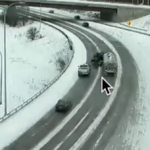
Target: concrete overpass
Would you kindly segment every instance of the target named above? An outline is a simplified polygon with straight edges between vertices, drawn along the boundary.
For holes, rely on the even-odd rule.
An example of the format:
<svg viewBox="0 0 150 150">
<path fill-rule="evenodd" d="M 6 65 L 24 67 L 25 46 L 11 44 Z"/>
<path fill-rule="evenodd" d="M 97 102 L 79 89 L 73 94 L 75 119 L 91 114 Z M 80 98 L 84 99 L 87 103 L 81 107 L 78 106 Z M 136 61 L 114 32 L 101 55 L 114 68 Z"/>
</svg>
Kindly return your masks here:
<svg viewBox="0 0 150 150">
<path fill-rule="evenodd" d="M 150 8 L 149 6 L 137 5 L 129 4 L 115 3 L 105 2 L 87 1 L 82 1 L 76 0 L 78 1 L 64 0 L 49 0 L 51 1 L 45 0 L 24 0 L 26 3 L 26 5 L 38 7 L 46 7 L 62 9 L 73 9 L 77 10 L 96 11 L 100 11 L 101 13 L 101 19 L 109 21 L 113 20 L 114 21 L 123 21 L 131 19 L 132 19 L 134 15 L 134 19 L 135 18 L 139 16 L 146 15 L 150 13 Z M 0 5 L 9 5 L 12 3 L 16 3 L 21 1 L 17 0 L 0 0 Z"/>
</svg>

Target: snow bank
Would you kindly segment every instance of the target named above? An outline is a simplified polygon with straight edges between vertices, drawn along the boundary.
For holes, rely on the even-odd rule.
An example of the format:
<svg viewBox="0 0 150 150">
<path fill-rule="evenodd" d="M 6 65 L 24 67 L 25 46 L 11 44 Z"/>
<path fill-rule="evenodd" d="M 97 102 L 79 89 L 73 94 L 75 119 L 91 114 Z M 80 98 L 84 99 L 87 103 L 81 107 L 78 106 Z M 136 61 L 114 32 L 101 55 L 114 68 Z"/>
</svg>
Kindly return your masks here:
<svg viewBox="0 0 150 150">
<path fill-rule="evenodd" d="M 13 116 L 4 122 L 0 124 L 0 138 L 1 140 L 0 145 L 0 149 L 9 144 L 37 122 L 40 119 L 56 104 L 57 100 L 63 97 L 69 90 L 74 84 L 78 78 L 77 72 L 78 68 L 79 65 L 86 62 L 86 49 L 82 42 L 75 35 L 64 29 L 62 30 L 65 31 L 65 32 L 73 42 L 74 46 L 75 54 L 74 52 L 74 57 L 69 67 L 66 71 L 63 76 L 61 76 L 59 80 L 53 85 L 44 93 L 34 101 L 18 113 Z M 70 84 L 66 84 L 66 82 L 68 83 Z M 11 124 L 11 129 L 10 127 Z"/>
<path fill-rule="evenodd" d="M 150 84 L 148 64 L 150 64 L 150 45 L 149 38 L 146 36 L 126 31 L 119 29 L 114 28 L 110 28 L 106 26 L 97 24 L 92 22 L 90 22 L 90 26 L 101 30 L 104 31 L 117 39 L 123 43 L 127 47 L 134 58 L 138 66 L 139 76 L 139 98 L 131 110 L 131 112 L 135 114 L 137 119 L 136 120 L 130 119 L 131 116 L 127 116 L 130 118 L 126 121 L 127 126 L 122 130 L 126 130 L 126 133 L 123 135 L 121 135 L 123 139 L 123 145 L 126 147 L 130 147 L 130 149 L 135 150 L 139 149 L 140 150 L 149 150 L 150 144 L 149 145 L 150 131 L 150 91 Z M 117 148 L 115 145 L 114 146 Z"/>
<path fill-rule="evenodd" d="M 57 68 L 56 61 L 58 58 L 58 52 L 65 56 L 66 54 L 69 59 L 71 59 L 72 52 L 70 51 L 67 39 L 63 34 L 56 30 L 50 27 L 43 24 L 36 22 L 32 24 L 28 24 L 27 26 L 15 28 L 11 28 L 7 26 L 7 63 L 7 79 L 8 87 L 7 91 L 8 97 L 7 95 L 8 103 L 8 112 L 20 105 L 28 99 L 38 92 L 57 76 L 61 72 Z M 38 27 L 43 38 L 36 40 L 32 41 L 28 40 L 26 36 L 26 31 L 31 27 Z M 0 40 L 3 41 L 3 29 L 4 25 L 0 24 Z M 4 113 L 4 105 L 0 105 L 0 117 L 2 117 Z M 3 53 L 3 48 L 4 46 L 2 41 L 0 47 L 1 52 Z"/>
</svg>

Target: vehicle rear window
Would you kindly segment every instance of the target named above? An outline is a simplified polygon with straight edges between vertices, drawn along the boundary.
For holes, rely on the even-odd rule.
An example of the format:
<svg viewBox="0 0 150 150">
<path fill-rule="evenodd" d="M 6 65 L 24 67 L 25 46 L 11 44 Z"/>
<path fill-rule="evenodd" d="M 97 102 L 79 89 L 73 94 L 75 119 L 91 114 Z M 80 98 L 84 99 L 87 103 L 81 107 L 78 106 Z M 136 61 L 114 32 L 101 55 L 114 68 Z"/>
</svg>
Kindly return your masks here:
<svg viewBox="0 0 150 150">
<path fill-rule="evenodd" d="M 86 65 L 82 65 L 79 67 L 83 69 L 89 67 Z"/>
</svg>

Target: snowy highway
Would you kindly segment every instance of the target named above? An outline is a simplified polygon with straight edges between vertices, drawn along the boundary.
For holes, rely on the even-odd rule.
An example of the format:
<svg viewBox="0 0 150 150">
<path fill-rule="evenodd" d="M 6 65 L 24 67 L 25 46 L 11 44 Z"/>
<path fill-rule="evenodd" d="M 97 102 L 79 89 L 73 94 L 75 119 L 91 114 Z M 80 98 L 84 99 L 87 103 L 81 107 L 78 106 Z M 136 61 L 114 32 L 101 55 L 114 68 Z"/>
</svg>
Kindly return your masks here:
<svg viewBox="0 0 150 150">
<path fill-rule="evenodd" d="M 78 150 L 73 147 L 84 133 L 93 122 L 105 106 L 110 99 L 104 94 L 100 94 L 100 87 L 101 83 L 100 77 L 102 76 L 101 71 L 96 69 L 92 67 L 91 77 L 87 78 L 78 79 L 75 84 L 65 96 L 64 99 L 73 101 L 73 108 L 79 107 L 80 104 L 83 103 L 77 112 L 69 120 L 69 115 L 73 112 L 69 112 L 68 115 L 56 114 L 53 109 L 45 116 L 34 126 L 25 133 L 13 143 L 6 148 L 6 150 L 29 150 L 33 148 L 33 150 Z M 74 34 L 79 37 L 81 41 L 85 44 L 87 51 L 87 62 L 90 63 L 91 58 L 97 50 L 108 51 L 112 51 L 109 46 L 104 43 L 97 35 L 103 36 L 106 39 L 113 45 L 120 57 L 122 65 L 123 70 L 122 71 L 121 84 L 114 102 L 107 114 L 98 127 L 90 137 L 83 145 L 78 147 L 82 150 L 104 150 L 113 134 L 114 134 L 119 121 L 126 111 L 128 107 L 129 102 L 136 98 L 136 93 L 138 90 L 138 82 L 137 67 L 133 58 L 126 47 L 120 42 L 111 36 L 97 29 L 89 28 L 90 32 L 80 26 L 80 23 L 73 24 L 66 21 L 62 23 L 58 17 L 59 21 L 52 18 L 49 20 L 50 16 L 45 16 L 46 20 L 52 22 L 57 25 L 65 29 L 70 31 Z M 118 79 L 113 78 L 107 77 L 107 79 L 113 87 Z M 65 119 L 68 120 L 65 124 Z"/>
</svg>

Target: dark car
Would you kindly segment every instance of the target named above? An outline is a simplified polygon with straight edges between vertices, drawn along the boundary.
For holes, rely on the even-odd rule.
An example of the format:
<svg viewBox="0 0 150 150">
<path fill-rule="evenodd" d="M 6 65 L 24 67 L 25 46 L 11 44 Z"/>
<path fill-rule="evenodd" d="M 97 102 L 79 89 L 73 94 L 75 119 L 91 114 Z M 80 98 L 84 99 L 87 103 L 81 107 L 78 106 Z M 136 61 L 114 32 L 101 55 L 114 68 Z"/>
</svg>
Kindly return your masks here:
<svg viewBox="0 0 150 150">
<path fill-rule="evenodd" d="M 49 13 L 54 13 L 54 10 L 49 10 Z"/>
<path fill-rule="evenodd" d="M 69 110 L 71 110 L 69 109 L 73 106 L 72 105 L 71 101 L 59 100 L 58 101 L 55 107 L 56 112 L 65 112 Z"/>
<path fill-rule="evenodd" d="M 87 22 L 83 22 L 82 26 L 85 27 L 89 27 L 89 23 Z"/>
<path fill-rule="evenodd" d="M 94 64 L 96 66 L 102 66 L 103 62 L 103 60 L 104 52 L 98 52 L 95 54 L 94 55 L 91 61 L 93 65 Z"/>
<path fill-rule="evenodd" d="M 80 19 L 80 16 L 78 15 L 73 17 L 78 20 Z"/>
</svg>

